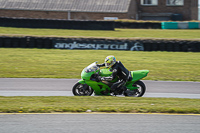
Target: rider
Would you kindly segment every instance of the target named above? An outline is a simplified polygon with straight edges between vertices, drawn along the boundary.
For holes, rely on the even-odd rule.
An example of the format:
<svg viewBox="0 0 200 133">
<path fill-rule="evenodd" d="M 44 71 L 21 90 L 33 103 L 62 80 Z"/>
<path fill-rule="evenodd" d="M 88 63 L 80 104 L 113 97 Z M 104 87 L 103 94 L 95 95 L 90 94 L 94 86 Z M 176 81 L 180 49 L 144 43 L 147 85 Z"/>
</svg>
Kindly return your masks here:
<svg viewBox="0 0 200 133">
<path fill-rule="evenodd" d="M 111 81 L 117 77 L 115 76 L 117 76 L 119 80 L 112 85 L 111 87 L 111 91 L 115 92 L 114 93 L 114 95 L 116 95 L 123 92 L 123 90 L 121 89 L 124 84 L 126 83 L 129 78 L 129 72 L 120 61 L 116 61 L 116 58 L 115 57 L 111 55 L 112 56 L 108 56 L 105 58 L 105 62 L 102 64 L 98 64 L 99 67 L 106 66 L 108 68 L 109 68 L 112 73 L 112 75 L 108 77 L 99 77 L 99 80 Z"/>
</svg>

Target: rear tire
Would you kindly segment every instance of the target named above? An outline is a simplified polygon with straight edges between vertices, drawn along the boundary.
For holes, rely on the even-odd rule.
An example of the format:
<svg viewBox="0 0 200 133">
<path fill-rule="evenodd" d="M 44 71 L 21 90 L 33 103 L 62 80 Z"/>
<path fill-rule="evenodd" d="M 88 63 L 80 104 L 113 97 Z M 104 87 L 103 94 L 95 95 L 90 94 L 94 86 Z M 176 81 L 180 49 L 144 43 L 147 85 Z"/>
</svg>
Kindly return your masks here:
<svg viewBox="0 0 200 133">
<path fill-rule="evenodd" d="M 140 87 L 138 89 L 134 89 L 133 91 L 128 90 L 124 92 L 125 97 L 126 96 L 137 97 L 142 97 L 144 94 L 146 90 L 146 88 L 145 84 L 141 81 L 136 81 L 133 85 L 133 87 Z"/>
<path fill-rule="evenodd" d="M 94 91 L 91 87 L 86 84 L 82 84 L 78 82 L 73 86 L 72 93 L 76 96 L 91 96 L 92 95 Z"/>
</svg>

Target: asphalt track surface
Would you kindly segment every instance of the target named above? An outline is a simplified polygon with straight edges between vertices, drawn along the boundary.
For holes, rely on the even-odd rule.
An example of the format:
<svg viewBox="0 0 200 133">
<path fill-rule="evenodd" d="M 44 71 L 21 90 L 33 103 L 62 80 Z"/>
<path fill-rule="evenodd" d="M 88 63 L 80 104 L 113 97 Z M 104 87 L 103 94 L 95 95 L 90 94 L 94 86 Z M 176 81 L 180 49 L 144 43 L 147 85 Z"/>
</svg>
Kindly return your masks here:
<svg viewBox="0 0 200 133">
<path fill-rule="evenodd" d="M 199 133 L 200 129 L 200 115 L 180 115 L 158 114 L 0 114 L 0 132 L 3 133 Z"/>
<path fill-rule="evenodd" d="M 0 96 L 73 96 L 73 95 L 71 90 L 73 86 L 78 80 L 79 79 L 60 79 L 40 78 L 0 78 Z M 147 88 L 146 92 L 143 97 L 166 97 L 185 98 L 195 98 L 200 99 L 200 82 L 193 82 L 173 81 L 155 81 L 145 80 L 142 82 L 144 82 Z"/>
<path fill-rule="evenodd" d="M 96 114 L 90 113 L 70 114 L 65 113 L 55 114 L 14 114 L 10 113 L 8 114 L 0 113 L 0 133 L 68 133 L 135 133 L 178 133 L 198 133 L 200 130 L 200 115 L 194 115 L 190 114 L 186 115 L 170 114 L 111 114 L 113 113 L 105 114 Z M 23 78 L 0 78 L 0 96 L 73 96 L 71 89 L 78 79 L 45 79 Z M 182 82 L 160 81 L 153 81 L 143 80 L 147 87 L 147 91 L 144 97 L 168 97 L 191 98 L 196 98 L 200 99 L 200 82 Z"/>
</svg>

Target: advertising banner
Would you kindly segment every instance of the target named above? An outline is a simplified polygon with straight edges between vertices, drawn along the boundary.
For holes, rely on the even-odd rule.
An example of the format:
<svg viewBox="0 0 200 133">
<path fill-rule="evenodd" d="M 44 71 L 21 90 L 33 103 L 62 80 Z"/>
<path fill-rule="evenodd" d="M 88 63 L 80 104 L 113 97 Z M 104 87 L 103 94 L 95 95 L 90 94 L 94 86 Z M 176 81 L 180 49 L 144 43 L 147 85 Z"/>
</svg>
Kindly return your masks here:
<svg viewBox="0 0 200 133">
<path fill-rule="evenodd" d="M 53 42 L 54 48 L 61 49 L 88 49 L 105 50 L 123 50 L 140 51 L 144 51 L 144 47 L 142 43 L 138 42 L 117 42 L 119 43 L 112 42 L 112 43 L 104 41 L 106 42 L 102 43 L 89 43 L 87 40 L 87 43 L 83 41 L 81 43 L 76 41 L 71 42 L 67 42 L 67 40 L 54 40 Z"/>
</svg>

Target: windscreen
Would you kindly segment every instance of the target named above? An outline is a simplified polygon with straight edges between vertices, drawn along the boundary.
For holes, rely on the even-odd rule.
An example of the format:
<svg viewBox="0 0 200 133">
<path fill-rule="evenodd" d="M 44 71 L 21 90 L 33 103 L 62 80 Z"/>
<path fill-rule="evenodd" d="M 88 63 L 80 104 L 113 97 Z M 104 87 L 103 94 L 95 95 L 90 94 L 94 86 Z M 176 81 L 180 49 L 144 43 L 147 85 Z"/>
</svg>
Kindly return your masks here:
<svg viewBox="0 0 200 133">
<path fill-rule="evenodd" d="M 85 71 L 86 73 L 98 70 L 100 68 L 96 65 L 96 61 L 95 63 L 93 63 L 87 67 L 86 66 Z"/>
</svg>

